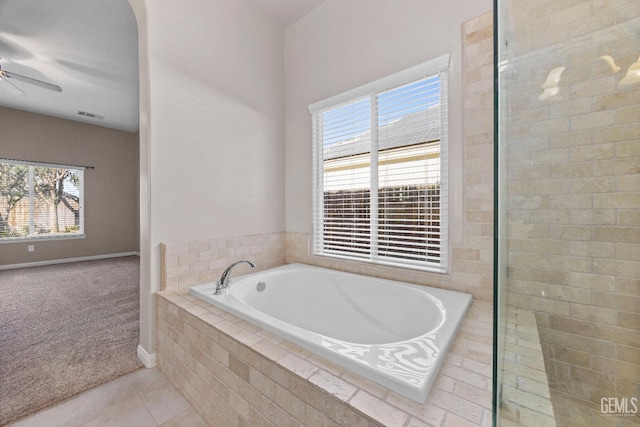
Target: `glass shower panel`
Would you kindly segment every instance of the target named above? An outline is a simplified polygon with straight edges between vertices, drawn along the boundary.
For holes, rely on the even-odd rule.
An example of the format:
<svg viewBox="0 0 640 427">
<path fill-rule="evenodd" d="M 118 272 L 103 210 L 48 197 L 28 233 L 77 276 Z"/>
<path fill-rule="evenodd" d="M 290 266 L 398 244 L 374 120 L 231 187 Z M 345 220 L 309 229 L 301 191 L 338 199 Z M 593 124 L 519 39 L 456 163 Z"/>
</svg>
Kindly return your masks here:
<svg viewBox="0 0 640 427">
<path fill-rule="evenodd" d="M 496 64 L 498 93 L 497 110 L 497 214 L 496 295 L 497 324 L 496 421 L 498 425 L 557 426 L 629 426 L 640 424 L 640 0 L 496 0 Z"/>
</svg>

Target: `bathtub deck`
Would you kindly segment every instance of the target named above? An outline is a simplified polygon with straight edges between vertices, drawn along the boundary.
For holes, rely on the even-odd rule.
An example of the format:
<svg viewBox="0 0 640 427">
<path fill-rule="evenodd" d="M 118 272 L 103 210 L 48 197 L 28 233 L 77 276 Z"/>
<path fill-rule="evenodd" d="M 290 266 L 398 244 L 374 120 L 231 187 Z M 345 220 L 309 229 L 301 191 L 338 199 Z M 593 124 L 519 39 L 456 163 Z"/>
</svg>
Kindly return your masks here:
<svg viewBox="0 0 640 427">
<path fill-rule="evenodd" d="M 189 295 L 187 290 L 162 291 L 157 294 L 157 354 L 160 367 L 210 425 L 255 426 L 376 425 L 405 427 L 440 426 L 491 426 L 492 346 L 492 309 L 489 303 L 473 301 L 426 402 L 419 404 L 342 368 L 254 325 Z"/>
</svg>

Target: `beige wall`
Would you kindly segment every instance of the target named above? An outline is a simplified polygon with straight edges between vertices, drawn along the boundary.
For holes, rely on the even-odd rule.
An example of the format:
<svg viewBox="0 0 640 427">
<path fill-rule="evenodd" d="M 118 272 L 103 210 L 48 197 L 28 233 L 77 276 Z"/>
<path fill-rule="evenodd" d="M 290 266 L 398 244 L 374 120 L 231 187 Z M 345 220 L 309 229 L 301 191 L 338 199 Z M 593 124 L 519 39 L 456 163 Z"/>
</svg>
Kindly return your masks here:
<svg viewBox="0 0 640 427">
<path fill-rule="evenodd" d="M 110 129 L 52 117 L 0 107 L 0 132 L 3 141 L 0 150 L 0 157 L 32 161 L 91 166 L 96 167 L 85 171 L 85 239 L 26 242 L 0 244 L 0 265 L 9 265 L 33 262 L 139 251 L 138 210 L 138 134 Z M 35 252 L 27 253 L 27 244 L 35 244 Z"/>
<path fill-rule="evenodd" d="M 395 2 L 360 0 L 347 2 L 328 0 L 285 31 L 286 118 L 287 218 L 287 262 L 299 262 L 472 293 L 475 299 L 491 301 L 493 293 L 492 275 L 493 237 L 493 132 L 492 105 L 493 99 L 492 14 L 484 13 L 480 18 L 470 19 L 491 8 L 491 3 L 462 1 L 433 3 L 416 1 Z M 309 255 L 308 243 L 312 225 L 311 152 L 311 119 L 306 105 L 446 53 L 451 55 L 449 86 L 450 198 L 449 202 L 450 268 L 447 274 L 436 274 Z"/>
<path fill-rule="evenodd" d="M 526 2 L 506 2 L 503 33 L 508 39 L 508 48 L 502 42 L 503 58 L 510 60 L 502 75 L 503 97 L 501 144 L 507 157 L 507 167 L 501 178 L 507 183 L 506 198 L 508 228 L 509 302 L 513 306 L 535 310 L 551 388 L 554 393 L 591 406 L 600 418 L 600 398 L 605 397 L 634 397 L 640 388 L 640 178 L 638 174 L 640 162 L 640 84 L 626 85 L 620 82 L 630 65 L 639 59 L 640 43 L 636 34 L 640 24 L 640 9 L 637 1 L 547 1 L 538 0 Z M 558 97 L 542 101 L 538 98 L 549 71 L 560 66 L 566 67 L 558 84 Z M 621 70 L 616 72 L 599 56 L 611 55 Z"/>
</svg>

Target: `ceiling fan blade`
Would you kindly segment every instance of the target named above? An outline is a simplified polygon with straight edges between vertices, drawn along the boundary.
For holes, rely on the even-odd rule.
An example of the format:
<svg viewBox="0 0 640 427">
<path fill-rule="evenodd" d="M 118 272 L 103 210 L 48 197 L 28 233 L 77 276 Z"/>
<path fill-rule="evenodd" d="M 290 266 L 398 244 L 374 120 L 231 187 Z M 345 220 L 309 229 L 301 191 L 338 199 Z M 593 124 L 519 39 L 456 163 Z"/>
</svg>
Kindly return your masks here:
<svg viewBox="0 0 640 427">
<path fill-rule="evenodd" d="M 22 81 L 22 82 L 35 85 L 46 89 L 51 90 L 58 92 L 61 92 L 62 90 L 59 86 L 28 77 L 18 74 L 4 70 L 2 70 L 1 73 L 2 77 L 5 77 L 10 79 L 14 79 L 18 81 Z"/>
<path fill-rule="evenodd" d="M 0 79 L 1 85 L 9 92 L 14 95 L 19 96 L 24 96 L 27 94 L 26 93 L 12 83 L 6 78 L 2 78 L 3 76 Z"/>
</svg>

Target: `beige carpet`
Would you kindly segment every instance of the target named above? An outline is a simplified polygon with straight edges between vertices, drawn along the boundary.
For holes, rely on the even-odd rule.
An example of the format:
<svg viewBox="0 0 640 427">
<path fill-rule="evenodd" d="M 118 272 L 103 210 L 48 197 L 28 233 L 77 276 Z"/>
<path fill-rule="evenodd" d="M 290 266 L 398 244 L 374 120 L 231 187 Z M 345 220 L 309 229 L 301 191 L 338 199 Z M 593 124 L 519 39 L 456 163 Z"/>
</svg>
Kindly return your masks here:
<svg viewBox="0 0 640 427">
<path fill-rule="evenodd" d="M 139 257 L 124 257 L 113 259 L 0 271 L 0 426 L 143 366 L 136 356 L 139 333 Z"/>
</svg>

